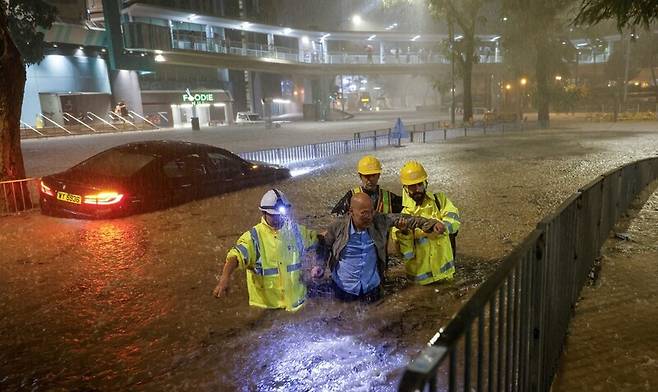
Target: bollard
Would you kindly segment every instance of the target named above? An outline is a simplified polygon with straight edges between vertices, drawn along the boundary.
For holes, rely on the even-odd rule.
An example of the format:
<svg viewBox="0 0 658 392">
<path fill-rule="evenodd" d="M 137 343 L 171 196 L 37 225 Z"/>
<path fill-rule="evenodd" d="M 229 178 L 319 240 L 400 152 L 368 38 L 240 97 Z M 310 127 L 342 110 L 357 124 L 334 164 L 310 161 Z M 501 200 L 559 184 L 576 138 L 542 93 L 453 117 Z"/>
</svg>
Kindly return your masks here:
<svg viewBox="0 0 658 392">
<path fill-rule="evenodd" d="M 413 143 L 414 141 L 414 131 L 410 132 L 410 143 Z"/>
<path fill-rule="evenodd" d="M 423 143 L 426 143 L 426 132 L 423 132 Z"/>
<path fill-rule="evenodd" d="M 443 129 L 444 135 L 444 140 L 447 140 L 447 129 L 445 128 Z"/>
<path fill-rule="evenodd" d="M 464 135 L 466 138 L 467 134 L 467 129 L 468 128 L 464 127 Z"/>
</svg>

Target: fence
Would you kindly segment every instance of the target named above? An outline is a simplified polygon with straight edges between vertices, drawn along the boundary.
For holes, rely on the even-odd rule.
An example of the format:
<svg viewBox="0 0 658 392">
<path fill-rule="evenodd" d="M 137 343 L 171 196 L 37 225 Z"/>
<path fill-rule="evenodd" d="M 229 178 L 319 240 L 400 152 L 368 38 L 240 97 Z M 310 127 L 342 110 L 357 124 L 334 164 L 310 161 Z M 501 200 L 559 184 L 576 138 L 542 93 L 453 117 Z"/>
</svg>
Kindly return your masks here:
<svg viewBox="0 0 658 392">
<path fill-rule="evenodd" d="M 399 386 L 400 391 L 475 390 L 548 391 L 556 371 L 574 306 L 601 247 L 615 223 L 628 208 L 633 199 L 658 176 L 658 158 L 648 158 L 624 166 L 609 172 L 582 188 L 538 224 L 537 228 L 508 256 L 490 278 L 485 281 L 445 328 L 441 328 L 422 352 L 406 368 Z"/>
<path fill-rule="evenodd" d="M 523 122 L 508 122 L 489 124 L 482 122 L 474 126 L 467 126 L 451 128 L 439 121 L 432 122 L 413 124 L 406 126 L 409 142 L 414 143 L 424 143 L 434 141 L 453 139 L 458 137 L 477 136 L 498 133 L 503 133 L 506 131 L 522 131 L 528 129 L 535 128 L 538 124 Z M 356 132 L 352 135 L 355 140 L 365 137 L 370 137 L 391 133 L 391 128 Z"/>
<path fill-rule="evenodd" d="M 36 178 L 29 178 L 27 179 L 4 181 L 0 182 L 0 215 L 11 214 L 37 207 L 39 203 L 38 199 L 39 195 L 38 189 L 40 180 Z"/>
<path fill-rule="evenodd" d="M 398 139 L 392 139 L 388 133 L 381 135 L 373 136 L 357 139 L 335 141 L 304 145 L 261 150 L 250 152 L 246 152 L 238 154 L 244 159 L 282 165 L 288 165 L 303 161 L 324 158 L 359 151 L 376 150 L 377 148 L 390 145 L 392 141 L 397 143 Z"/>
</svg>

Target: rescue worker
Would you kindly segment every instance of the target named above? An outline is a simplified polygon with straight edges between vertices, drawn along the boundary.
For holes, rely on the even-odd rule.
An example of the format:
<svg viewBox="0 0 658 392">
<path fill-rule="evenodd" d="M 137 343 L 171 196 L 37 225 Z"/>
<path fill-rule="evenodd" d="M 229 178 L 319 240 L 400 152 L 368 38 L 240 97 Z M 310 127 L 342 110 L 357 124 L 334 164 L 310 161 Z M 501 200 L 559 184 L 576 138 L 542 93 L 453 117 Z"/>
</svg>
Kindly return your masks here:
<svg viewBox="0 0 658 392">
<path fill-rule="evenodd" d="M 400 180 L 403 186 L 403 213 L 411 215 L 437 219 L 443 228 L 436 233 L 427 234 L 417 229 L 413 231 L 403 230 L 396 231 L 394 235 L 399 243 L 400 250 L 405 260 L 405 269 L 410 278 L 423 285 L 442 280 L 451 280 L 455 271 L 455 238 L 460 228 L 460 218 L 458 210 L 443 192 L 432 193 L 427 190 L 428 176 L 422 164 L 416 161 L 408 161 L 402 168 L 400 172 Z"/>
<path fill-rule="evenodd" d="M 213 292 L 216 297 L 223 297 L 228 294 L 231 275 L 236 268 L 245 269 L 250 305 L 263 308 L 280 308 L 295 312 L 303 305 L 306 298 L 307 290 L 302 280 L 302 274 L 304 259 L 308 252 L 317 247 L 317 233 L 292 221 L 289 216 L 291 205 L 285 195 L 279 189 L 270 189 L 262 197 L 259 208 L 262 213 L 261 222 L 240 236 L 235 245 L 228 252 L 221 277 Z M 322 268 L 317 266 L 312 269 L 311 274 L 321 276 Z"/>
<path fill-rule="evenodd" d="M 389 229 L 393 226 L 403 230 L 410 228 L 424 233 L 434 231 L 443 230 L 444 226 L 437 220 L 398 214 L 381 214 L 374 211 L 370 198 L 364 193 L 356 193 L 351 197 L 349 214 L 341 217 L 331 225 L 321 236 L 323 245 L 330 249 L 329 265 L 334 292 L 337 298 L 345 301 L 358 300 L 369 302 L 379 299 L 381 295 L 381 283 L 383 283 L 386 257 L 386 245 Z"/>
<path fill-rule="evenodd" d="M 371 155 L 367 155 L 360 159 L 357 165 L 357 169 L 362 185 L 354 188 L 346 193 L 342 199 L 336 204 L 330 213 L 341 215 L 346 214 L 350 208 L 350 201 L 353 195 L 359 193 L 364 192 L 371 198 L 374 210 L 380 213 L 399 213 L 402 209 L 402 198 L 392 192 L 382 189 L 378 184 L 382 169 L 380 161 L 375 157 Z"/>
</svg>

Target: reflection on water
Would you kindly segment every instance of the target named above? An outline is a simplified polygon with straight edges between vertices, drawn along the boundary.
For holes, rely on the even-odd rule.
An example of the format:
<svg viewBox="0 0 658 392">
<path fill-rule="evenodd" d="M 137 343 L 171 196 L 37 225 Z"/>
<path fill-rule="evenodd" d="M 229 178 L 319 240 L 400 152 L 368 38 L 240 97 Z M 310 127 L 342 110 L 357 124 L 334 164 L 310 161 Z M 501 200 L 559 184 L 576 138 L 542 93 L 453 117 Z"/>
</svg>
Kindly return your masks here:
<svg viewBox="0 0 658 392">
<path fill-rule="evenodd" d="M 258 336 L 253 342 L 255 346 L 247 363 L 236 364 L 245 372 L 243 379 L 250 385 L 244 385 L 242 390 L 275 391 L 373 391 L 396 391 L 397 379 L 391 375 L 406 365 L 408 358 L 395 352 L 390 346 L 382 343 L 376 344 L 368 342 L 364 336 L 343 334 L 329 329 L 326 325 L 317 322 L 300 325 L 289 324 L 272 330 L 270 334 Z"/>
</svg>

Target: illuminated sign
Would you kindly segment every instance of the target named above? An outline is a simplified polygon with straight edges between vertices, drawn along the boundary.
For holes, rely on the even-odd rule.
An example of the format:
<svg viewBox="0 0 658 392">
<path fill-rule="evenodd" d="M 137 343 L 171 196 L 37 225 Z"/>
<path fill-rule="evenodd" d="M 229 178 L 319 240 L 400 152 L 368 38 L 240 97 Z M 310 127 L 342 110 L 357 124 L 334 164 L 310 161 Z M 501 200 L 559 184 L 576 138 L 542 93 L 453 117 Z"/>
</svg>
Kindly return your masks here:
<svg viewBox="0 0 658 392">
<path fill-rule="evenodd" d="M 191 93 L 188 88 L 185 94 L 182 95 L 182 99 L 184 103 L 188 103 L 197 104 L 214 102 L 214 97 L 213 93 L 207 93 L 203 92 L 199 93 Z"/>
</svg>

